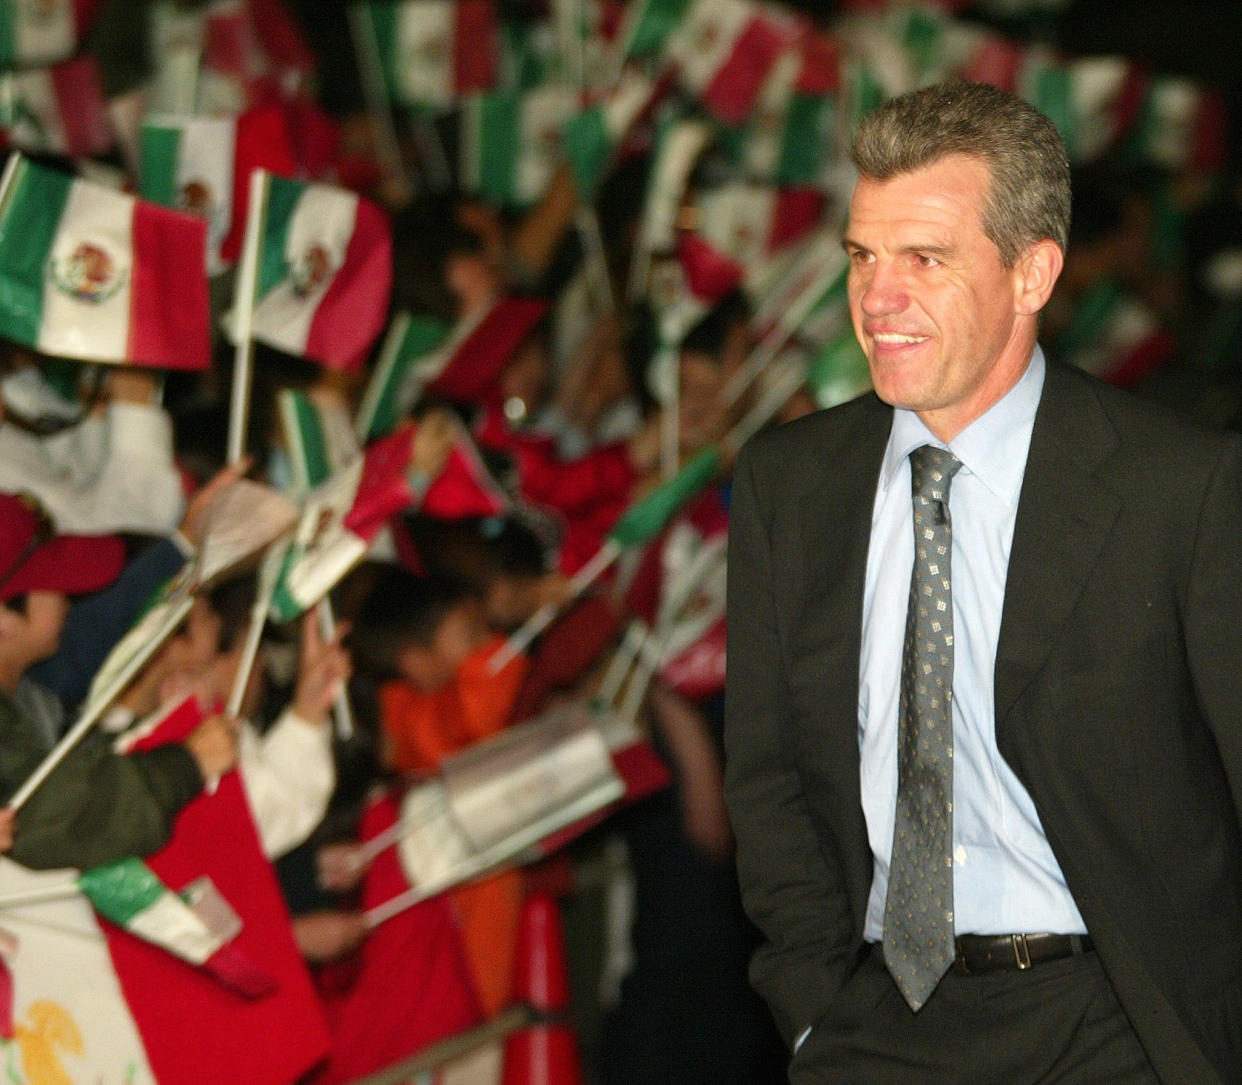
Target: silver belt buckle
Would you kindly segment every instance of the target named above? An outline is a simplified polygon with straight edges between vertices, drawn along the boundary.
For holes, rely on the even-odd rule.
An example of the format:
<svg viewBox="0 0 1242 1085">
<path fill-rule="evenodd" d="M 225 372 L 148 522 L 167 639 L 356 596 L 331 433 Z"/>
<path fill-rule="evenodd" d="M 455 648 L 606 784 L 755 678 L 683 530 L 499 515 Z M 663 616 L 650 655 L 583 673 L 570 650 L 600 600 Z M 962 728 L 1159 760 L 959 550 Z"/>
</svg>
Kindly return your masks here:
<svg viewBox="0 0 1242 1085">
<path fill-rule="evenodd" d="M 1014 952 L 1017 968 L 1021 970 L 1028 970 L 1032 966 L 1026 934 L 1012 934 L 1010 938 Z"/>
</svg>

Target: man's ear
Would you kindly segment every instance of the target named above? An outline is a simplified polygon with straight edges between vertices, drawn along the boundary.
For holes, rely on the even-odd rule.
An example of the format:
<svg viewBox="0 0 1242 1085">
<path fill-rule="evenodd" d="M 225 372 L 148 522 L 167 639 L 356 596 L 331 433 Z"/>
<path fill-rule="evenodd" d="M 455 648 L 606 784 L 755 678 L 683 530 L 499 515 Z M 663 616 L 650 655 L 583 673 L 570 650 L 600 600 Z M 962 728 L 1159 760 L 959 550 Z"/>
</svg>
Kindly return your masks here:
<svg viewBox="0 0 1242 1085">
<path fill-rule="evenodd" d="M 1064 265 L 1064 254 L 1060 246 L 1050 239 L 1043 239 L 1031 245 L 1021 254 L 1015 266 L 1016 284 L 1015 311 L 1020 315 L 1028 316 L 1037 314 L 1047 304 Z"/>
</svg>

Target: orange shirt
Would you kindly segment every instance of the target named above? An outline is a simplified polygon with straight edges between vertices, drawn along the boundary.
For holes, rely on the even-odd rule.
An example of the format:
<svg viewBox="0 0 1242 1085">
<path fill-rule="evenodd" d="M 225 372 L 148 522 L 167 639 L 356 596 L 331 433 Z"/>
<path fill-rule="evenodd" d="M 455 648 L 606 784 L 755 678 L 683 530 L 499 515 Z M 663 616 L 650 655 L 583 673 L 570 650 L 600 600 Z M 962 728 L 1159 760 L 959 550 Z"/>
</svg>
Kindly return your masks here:
<svg viewBox="0 0 1242 1085">
<path fill-rule="evenodd" d="M 522 654 L 509 661 L 496 675 L 489 672 L 489 660 L 505 640 L 497 634 L 464 660 L 453 683 L 428 693 L 403 680 L 392 680 L 381 687 L 379 695 L 382 723 L 390 742 L 392 766 L 401 772 L 419 776 L 433 775 L 448 756 L 499 732 L 508 721 L 519 690 L 529 670 L 529 659 Z"/>
</svg>

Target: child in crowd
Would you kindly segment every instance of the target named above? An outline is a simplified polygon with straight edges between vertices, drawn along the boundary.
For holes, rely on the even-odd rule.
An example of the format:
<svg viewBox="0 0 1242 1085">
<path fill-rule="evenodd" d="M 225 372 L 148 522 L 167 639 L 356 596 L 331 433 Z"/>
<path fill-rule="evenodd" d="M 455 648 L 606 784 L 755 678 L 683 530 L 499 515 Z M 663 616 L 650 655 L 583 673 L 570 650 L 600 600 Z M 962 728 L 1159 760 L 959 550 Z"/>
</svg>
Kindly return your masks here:
<svg viewBox="0 0 1242 1085">
<path fill-rule="evenodd" d="M 90 867 L 132 855 L 147 855 L 165 844 L 177 813 L 212 779 L 231 769 L 237 756 L 236 723 L 217 715 L 209 717 L 185 741 L 133 756 L 115 755 L 101 730 L 90 731 L 38 787 L 18 813 L 10 856 L 32 868 Z M 60 703 L 26 676 L 28 669 L 55 653 L 71 596 L 100 589 L 117 577 L 124 559 L 124 546 L 117 537 L 56 535 L 30 500 L 0 494 L 0 793 L 11 797 L 40 765 L 58 737 L 46 722 Z"/>
</svg>

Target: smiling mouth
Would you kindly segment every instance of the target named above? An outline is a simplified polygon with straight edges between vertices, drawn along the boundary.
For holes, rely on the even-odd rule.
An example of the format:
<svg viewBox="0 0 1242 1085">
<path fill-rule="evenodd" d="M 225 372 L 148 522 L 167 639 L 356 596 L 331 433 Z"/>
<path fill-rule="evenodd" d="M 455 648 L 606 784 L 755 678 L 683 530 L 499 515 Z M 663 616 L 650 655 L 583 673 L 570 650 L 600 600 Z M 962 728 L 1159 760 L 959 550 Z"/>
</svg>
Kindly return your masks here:
<svg viewBox="0 0 1242 1085">
<path fill-rule="evenodd" d="M 923 336 L 906 335 L 897 333 L 872 333 L 871 337 L 876 343 L 890 345 L 899 345 L 914 344 L 924 342 L 929 337 Z"/>
</svg>

